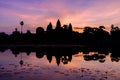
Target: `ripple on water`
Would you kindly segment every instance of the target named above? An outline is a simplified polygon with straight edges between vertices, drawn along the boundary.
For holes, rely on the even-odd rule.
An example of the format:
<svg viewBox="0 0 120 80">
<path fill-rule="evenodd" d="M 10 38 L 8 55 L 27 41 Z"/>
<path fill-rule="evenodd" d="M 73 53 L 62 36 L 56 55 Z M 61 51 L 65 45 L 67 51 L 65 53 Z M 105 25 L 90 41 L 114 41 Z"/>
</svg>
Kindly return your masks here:
<svg viewBox="0 0 120 80">
<path fill-rule="evenodd" d="M 107 71 L 98 70 L 96 69 L 92 70 L 94 69 L 84 68 L 75 68 L 63 69 L 59 69 L 59 71 L 56 67 L 55 69 L 48 67 L 42 67 L 35 65 L 29 65 L 31 66 L 25 65 L 27 66 L 24 66 L 20 68 L 21 67 L 17 68 L 19 67 L 15 68 L 15 67 L 11 69 L 3 67 L 4 66 L 0 66 L 0 78 L 5 78 L 2 80 L 6 80 L 9 79 L 9 80 L 16 75 L 16 77 L 24 80 L 25 78 L 25 76 L 29 75 L 33 75 L 30 77 L 35 77 L 37 79 L 38 77 L 38 80 L 40 76 L 42 80 L 46 80 L 44 79 L 48 80 L 49 78 L 50 77 L 46 78 L 43 78 L 47 76 L 45 75 L 50 76 L 53 74 L 57 75 L 58 77 L 61 76 L 65 78 L 65 80 L 68 80 L 66 79 L 71 80 L 69 79 L 74 80 L 72 79 L 79 80 L 107 80 L 105 79 L 112 80 L 120 80 L 120 77 L 119 77 L 115 74 L 120 73 L 115 70 L 112 70 L 112 69 L 106 72 Z M 13 66 L 15 64 L 8 64 Z M 28 79 L 33 79 L 29 77 L 28 77 Z"/>
</svg>

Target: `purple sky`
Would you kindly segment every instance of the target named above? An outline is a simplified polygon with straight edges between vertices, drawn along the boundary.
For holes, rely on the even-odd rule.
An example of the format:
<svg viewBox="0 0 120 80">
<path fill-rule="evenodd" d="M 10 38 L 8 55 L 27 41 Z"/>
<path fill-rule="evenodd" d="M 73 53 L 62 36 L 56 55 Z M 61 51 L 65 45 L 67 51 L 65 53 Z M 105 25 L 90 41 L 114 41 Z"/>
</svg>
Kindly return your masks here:
<svg viewBox="0 0 120 80">
<path fill-rule="evenodd" d="M 20 27 L 19 23 L 22 19 L 23 20 L 25 24 L 24 27 L 24 31 L 25 33 L 27 29 L 32 30 L 30 31 L 35 32 L 36 27 L 40 27 L 39 26 L 46 28 L 49 22 L 52 22 L 55 27 L 57 19 L 60 19 L 62 24 L 62 25 L 65 24 L 73 23 L 71 24 L 75 27 L 79 27 L 90 26 L 97 27 L 101 25 L 107 26 L 105 27 L 108 29 L 109 29 L 111 24 L 116 24 L 114 25 L 119 26 L 120 24 L 120 0 L 0 0 L 0 32 L 4 31 L 4 32 L 8 33 L 12 33 L 12 31 L 16 28 L 18 28 L 20 31 Z"/>
</svg>

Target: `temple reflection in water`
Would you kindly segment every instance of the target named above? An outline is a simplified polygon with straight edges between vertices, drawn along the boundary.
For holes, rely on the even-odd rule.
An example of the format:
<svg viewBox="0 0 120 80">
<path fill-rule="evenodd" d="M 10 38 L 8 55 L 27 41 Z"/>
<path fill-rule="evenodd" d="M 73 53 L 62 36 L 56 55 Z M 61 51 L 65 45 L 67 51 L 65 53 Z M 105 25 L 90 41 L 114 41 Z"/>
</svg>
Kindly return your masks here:
<svg viewBox="0 0 120 80">
<path fill-rule="evenodd" d="M 45 55 L 50 64 L 52 61 L 52 60 L 53 55 L 56 59 L 57 66 L 58 65 L 60 65 L 60 63 L 67 64 L 72 61 L 72 56 L 77 54 L 82 53 L 83 57 L 85 61 L 99 61 L 100 63 L 104 63 L 106 59 L 106 56 L 110 55 L 110 58 L 113 63 L 113 61 L 118 62 L 120 59 L 120 53 L 119 55 L 120 50 L 116 48 L 97 48 L 81 47 L 11 47 L 10 50 L 11 50 L 13 55 L 15 55 L 16 58 L 19 54 L 21 57 L 20 63 L 21 65 L 25 62 L 22 59 L 23 55 L 22 57 L 22 53 L 26 53 L 28 56 L 32 53 L 30 52 L 35 52 L 36 54 L 36 58 L 43 58 Z M 0 51 L 3 52 L 9 48 L 3 47 L 1 49 L 0 47 Z"/>
</svg>

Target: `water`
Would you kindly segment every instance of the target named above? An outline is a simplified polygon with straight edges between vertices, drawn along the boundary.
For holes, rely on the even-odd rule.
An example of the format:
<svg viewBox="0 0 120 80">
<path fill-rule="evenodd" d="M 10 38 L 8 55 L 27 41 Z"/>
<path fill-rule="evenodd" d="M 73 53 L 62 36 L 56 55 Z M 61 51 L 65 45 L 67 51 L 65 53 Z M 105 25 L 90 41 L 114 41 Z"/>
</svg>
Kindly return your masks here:
<svg viewBox="0 0 120 80">
<path fill-rule="evenodd" d="M 57 48 L 49 49 L 31 49 L 21 48 L 23 49 L 11 48 L 13 49 L 8 49 L 4 51 L 0 52 L 0 80 L 41 80 L 120 80 L 120 63 L 119 59 L 120 61 L 119 55 L 116 59 L 116 56 L 111 56 L 112 53 L 108 52 L 107 54 L 102 54 L 98 52 L 94 51 L 94 52 L 92 51 L 86 54 L 85 54 L 84 50 L 78 51 L 77 52 L 77 48 L 75 51 L 71 49 L 64 50 L 63 48 L 55 49 Z M 19 62 L 23 60 L 23 64 Z"/>
</svg>

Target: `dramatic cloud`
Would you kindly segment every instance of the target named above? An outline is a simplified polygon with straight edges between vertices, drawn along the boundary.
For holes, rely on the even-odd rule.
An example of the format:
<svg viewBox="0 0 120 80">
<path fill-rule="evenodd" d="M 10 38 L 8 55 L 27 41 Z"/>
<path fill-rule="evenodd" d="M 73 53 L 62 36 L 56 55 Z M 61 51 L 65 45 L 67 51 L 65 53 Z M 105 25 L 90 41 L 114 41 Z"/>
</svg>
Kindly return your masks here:
<svg viewBox="0 0 120 80">
<path fill-rule="evenodd" d="M 39 26 L 43 26 L 45 29 L 49 22 L 52 22 L 54 26 L 54 28 L 57 20 L 58 19 L 60 19 L 62 23 L 63 24 L 67 24 L 72 23 L 74 27 L 94 26 L 96 27 L 101 25 L 105 25 L 109 29 L 111 24 L 120 25 L 120 4 L 119 6 L 120 0 L 73 0 L 75 1 L 71 0 L 0 0 L 0 32 L 3 31 L 4 31 L 7 33 L 9 33 L 13 31 L 16 26 L 19 30 L 20 26 L 19 23 L 22 19 L 25 23 L 24 31 L 25 33 L 27 29 L 32 30 L 32 32 L 35 32 L 35 28 Z"/>
</svg>

